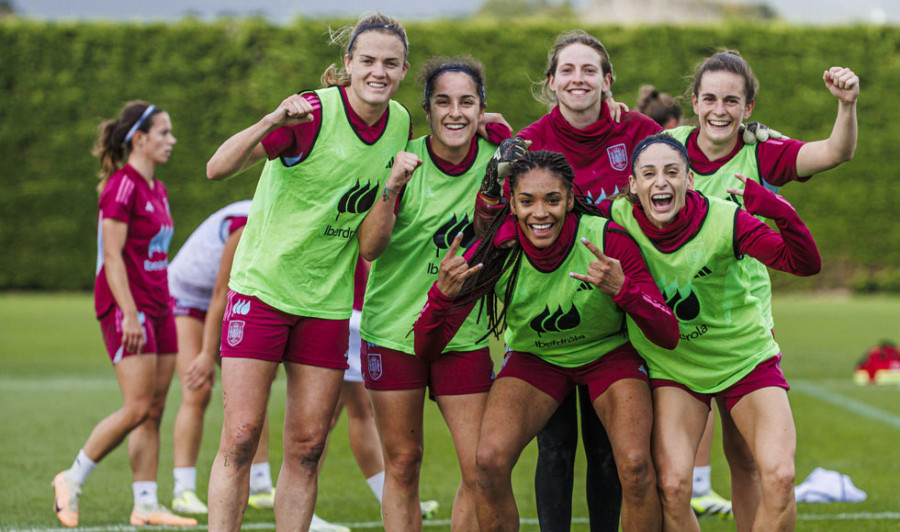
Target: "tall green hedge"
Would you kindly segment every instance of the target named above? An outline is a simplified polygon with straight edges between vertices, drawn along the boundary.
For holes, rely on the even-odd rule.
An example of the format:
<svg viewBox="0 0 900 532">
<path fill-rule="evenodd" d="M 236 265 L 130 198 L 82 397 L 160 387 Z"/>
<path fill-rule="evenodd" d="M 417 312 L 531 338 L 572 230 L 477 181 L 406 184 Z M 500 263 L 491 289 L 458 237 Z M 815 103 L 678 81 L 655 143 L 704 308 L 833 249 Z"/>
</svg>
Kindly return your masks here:
<svg viewBox="0 0 900 532">
<path fill-rule="evenodd" d="M 328 26 L 339 27 L 343 21 L 299 20 L 289 26 L 273 26 L 259 19 L 202 22 L 187 19 L 175 24 L 46 23 L 11 20 L 0 22 L 0 264 L 0 289 L 82 289 L 92 286 L 96 251 L 96 160 L 89 154 L 101 119 L 115 117 L 125 100 L 145 98 L 170 112 L 178 142 L 170 162 L 157 171 L 168 187 L 175 221 L 174 252 L 200 220 L 221 205 L 253 195 L 258 168 L 223 184 L 205 180 L 205 164 L 222 140 L 259 119 L 290 93 L 319 86 L 320 74 L 329 63 L 340 61 L 340 50 L 327 44 Z M 753 66 L 762 87 L 753 117 L 799 139 L 824 139 L 831 131 L 837 104 L 821 82 L 822 71 L 833 65 L 851 66 L 861 77 L 859 146 L 854 160 L 803 185 L 793 184 L 783 190 L 811 226 L 826 263 L 823 275 L 804 282 L 776 276 L 776 285 L 900 290 L 900 228 L 893 207 L 900 195 L 894 146 L 900 127 L 896 101 L 900 78 L 900 27 L 807 28 L 788 26 L 730 26 L 724 27 L 589 27 L 609 48 L 617 77 L 613 90 L 618 99 L 633 105 L 639 85 L 650 81 L 667 92 L 682 92 L 693 65 L 720 47 L 738 48 Z M 489 109 L 502 112 L 516 129 L 528 124 L 547 111 L 531 97 L 530 82 L 541 79 L 548 48 L 557 32 L 571 28 L 555 23 L 503 23 L 450 20 L 408 23 L 411 70 L 396 98 L 412 110 L 418 135 L 428 132 L 421 108 L 421 88 L 415 81 L 418 66 L 429 56 L 471 53 L 487 66 Z"/>
</svg>

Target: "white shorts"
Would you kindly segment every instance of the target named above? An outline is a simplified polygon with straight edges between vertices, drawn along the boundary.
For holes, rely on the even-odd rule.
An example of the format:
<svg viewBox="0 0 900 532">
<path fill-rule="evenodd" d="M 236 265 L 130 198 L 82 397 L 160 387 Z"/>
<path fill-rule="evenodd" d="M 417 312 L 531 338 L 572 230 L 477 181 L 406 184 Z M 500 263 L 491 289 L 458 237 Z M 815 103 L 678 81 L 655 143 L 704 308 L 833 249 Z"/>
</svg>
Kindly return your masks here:
<svg viewBox="0 0 900 532">
<path fill-rule="evenodd" d="M 345 372 L 344 377 L 344 381 L 349 382 L 363 382 L 363 377 L 361 371 L 361 341 L 359 329 L 361 318 L 361 311 L 353 310 L 349 323 L 350 336 L 349 337 L 349 346 L 347 356 L 349 367 Z"/>
</svg>

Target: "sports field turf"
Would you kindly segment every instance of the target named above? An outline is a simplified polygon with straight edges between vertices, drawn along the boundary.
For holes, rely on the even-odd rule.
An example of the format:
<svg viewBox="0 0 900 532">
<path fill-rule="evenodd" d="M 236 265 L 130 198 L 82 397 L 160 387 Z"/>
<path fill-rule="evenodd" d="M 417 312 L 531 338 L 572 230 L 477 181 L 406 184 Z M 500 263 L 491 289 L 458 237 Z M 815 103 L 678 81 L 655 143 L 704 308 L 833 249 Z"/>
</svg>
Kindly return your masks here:
<svg viewBox="0 0 900 532">
<path fill-rule="evenodd" d="M 783 367 L 793 388 L 790 397 L 798 430 L 797 482 L 818 466 L 846 473 L 869 497 L 863 503 L 800 504 L 797 531 L 900 531 L 900 390 L 896 387 L 858 387 L 850 380 L 854 363 L 866 348 L 882 339 L 900 340 L 900 297 L 803 296 L 777 296 L 774 303 L 778 338 L 785 354 Z M 55 473 L 68 467 L 94 424 L 121 405 L 120 395 L 92 313 L 92 297 L 84 294 L 2 294 L 0 303 L 0 530 L 47 530 L 60 528 L 53 513 L 50 481 Z M 342 418 L 333 437 L 321 478 L 317 514 L 327 519 L 347 524 L 357 530 L 381 530 L 379 507 L 355 465 L 347 443 L 345 422 Z M 125 530 L 132 503 L 129 470 L 124 446 L 105 459 L 86 484 L 81 503 L 81 523 L 85 530 Z M 426 523 L 426 531 L 449 530 L 449 513 L 458 478 L 451 440 L 435 405 L 426 406 L 426 438 L 421 490 L 423 499 L 437 499 L 442 505 L 436 520 Z M 513 475 L 524 531 L 537 530 L 532 481 L 535 455 L 533 445 L 526 450 Z M 168 505 L 171 499 L 172 421 L 180 396 L 177 385 L 170 390 L 169 406 L 164 419 L 159 485 L 160 501 Z M 214 396 L 206 421 L 206 431 L 198 469 L 198 488 L 203 495 L 222 423 L 221 398 Z M 713 487 L 725 496 L 729 491 L 727 469 L 720 448 L 713 448 Z M 573 531 L 588 531 L 583 497 L 583 469 L 576 479 Z M 247 510 L 245 529 L 275 529 L 271 511 Z M 283 378 L 276 381 L 271 408 L 275 420 L 283 418 Z M 733 522 L 702 521 L 703 531 L 734 530 Z M 281 454 L 276 444 L 272 450 L 273 472 L 277 472 Z M 274 422 L 272 440 L 280 442 L 280 427 Z"/>
</svg>

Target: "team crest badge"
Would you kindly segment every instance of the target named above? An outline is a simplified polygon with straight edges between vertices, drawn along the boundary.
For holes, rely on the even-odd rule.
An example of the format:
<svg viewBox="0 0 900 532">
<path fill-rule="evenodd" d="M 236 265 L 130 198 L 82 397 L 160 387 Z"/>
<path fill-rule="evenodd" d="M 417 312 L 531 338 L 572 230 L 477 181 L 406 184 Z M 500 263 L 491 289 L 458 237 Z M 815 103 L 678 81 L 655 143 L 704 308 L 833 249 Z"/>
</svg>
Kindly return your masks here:
<svg viewBox="0 0 900 532">
<path fill-rule="evenodd" d="M 611 167 L 619 172 L 627 168 L 628 163 L 627 150 L 624 143 L 621 143 L 607 148 L 608 157 Z"/>
<path fill-rule="evenodd" d="M 245 323 L 244 321 L 238 320 L 229 321 L 227 336 L 227 341 L 230 346 L 235 347 L 242 341 Z"/>
<path fill-rule="evenodd" d="M 369 375 L 372 380 L 379 380 L 382 375 L 383 369 L 381 355 L 380 353 L 369 353 L 367 356 L 368 371 Z"/>
<path fill-rule="evenodd" d="M 688 245 L 685 250 L 685 254 L 688 265 L 693 268 L 698 268 L 704 265 L 707 259 L 707 255 L 704 244 L 701 242 L 695 242 Z"/>
</svg>

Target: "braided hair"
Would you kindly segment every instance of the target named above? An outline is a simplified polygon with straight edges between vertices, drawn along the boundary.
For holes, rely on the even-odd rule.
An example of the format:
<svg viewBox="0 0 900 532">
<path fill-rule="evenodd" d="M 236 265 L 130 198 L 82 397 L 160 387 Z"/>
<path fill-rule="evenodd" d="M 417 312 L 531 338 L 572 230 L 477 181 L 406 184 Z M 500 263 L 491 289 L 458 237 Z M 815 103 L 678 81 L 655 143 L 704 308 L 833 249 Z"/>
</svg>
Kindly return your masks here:
<svg viewBox="0 0 900 532">
<path fill-rule="evenodd" d="M 511 303 L 522 261 L 523 251 L 517 240 L 510 248 L 498 248 L 492 243 L 511 211 L 511 201 L 507 202 L 486 230 L 479 245 L 469 262 L 483 265 L 482 269 L 465 281 L 453 308 L 460 309 L 481 298 L 481 310 L 486 307 L 489 329 L 485 336 L 492 334 L 498 337 L 506 327 L 506 312 Z M 573 182 L 575 177 L 574 170 L 562 154 L 544 150 L 526 152 L 523 157 L 511 163 L 511 173 L 508 177 L 510 189 L 514 195 L 520 177 L 533 170 L 545 169 L 563 181 L 567 196 L 574 196 L 574 205 L 571 214 L 579 215 L 602 216 L 601 211 L 582 195 L 574 195 Z M 505 287 L 503 301 L 499 300 L 493 287 L 509 269 L 510 274 Z"/>
</svg>

